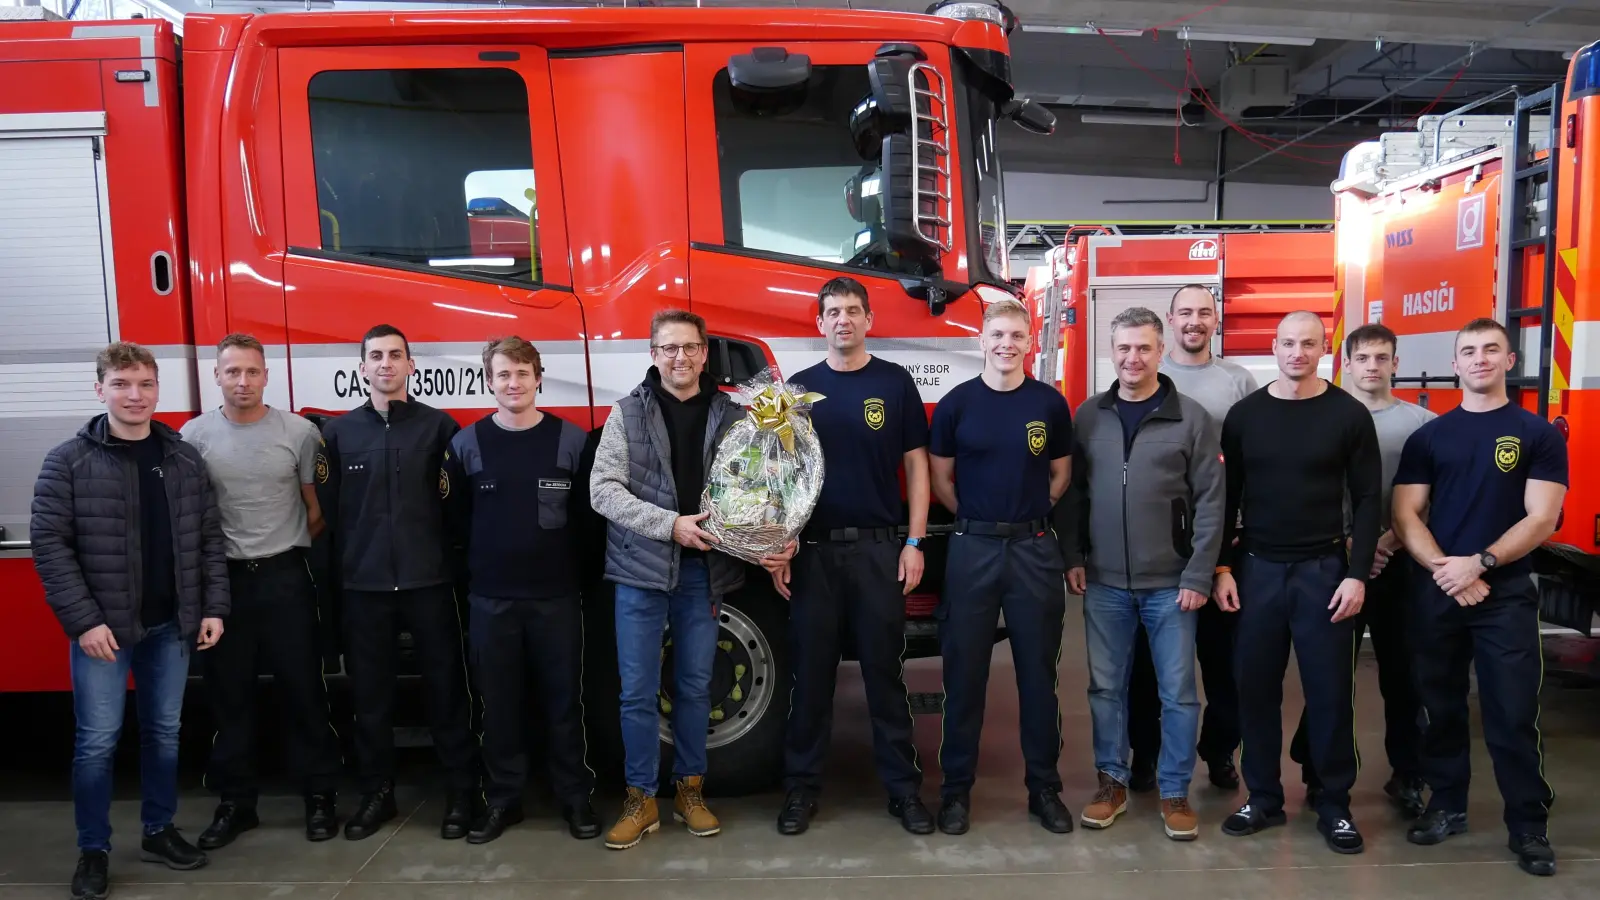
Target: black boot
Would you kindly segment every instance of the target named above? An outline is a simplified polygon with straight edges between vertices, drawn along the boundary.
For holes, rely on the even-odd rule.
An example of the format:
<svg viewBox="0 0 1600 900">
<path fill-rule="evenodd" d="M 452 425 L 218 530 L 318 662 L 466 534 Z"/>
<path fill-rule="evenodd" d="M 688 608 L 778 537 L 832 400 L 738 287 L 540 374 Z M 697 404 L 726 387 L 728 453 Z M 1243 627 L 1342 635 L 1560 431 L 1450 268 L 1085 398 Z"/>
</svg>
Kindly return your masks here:
<svg viewBox="0 0 1600 900">
<path fill-rule="evenodd" d="M 598 837 L 601 832 L 601 822 L 589 798 L 586 797 L 579 801 L 567 804 L 563 808 L 563 817 L 567 824 L 572 837 L 581 840 L 588 840 Z"/>
<path fill-rule="evenodd" d="M 305 830 L 307 841 L 318 842 L 332 839 L 338 833 L 337 805 L 336 794 L 332 792 L 309 794 L 306 799 L 306 815 Z"/>
<path fill-rule="evenodd" d="M 474 815 L 473 794 L 463 790 L 453 790 L 448 793 L 440 833 L 442 840 L 456 840 L 465 837 L 469 833 Z"/>
<path fill-rule="evenodd" d="M 397 810 L 392 781 L 384 781 L 377 791 L 363 794 L 357 812 L 344 825 L 344 835 L 347 840 L 363 840 L 378 832 L 382 825 L 397 816 Z"/>
<path fill-rule="evenodd" d="M 1209 780 L 1211 784 L 1224 790 L 1237 790 L 1240 786 L 1240 778 L 1232 757 L 1223 757 L 1207 761 Z"/>
<path fill-rule="evenodd" d="M 964 793 L 947 795 L 943 798 L 938 816 L 938 829 L 946 834 L 957 835 L 964 834 L 970 829 L 970 795 Z"/>
<path fill-rule="evenodd" d="M 101 850 L 84 850 L 81 854 L 71 882 L 71 897 L 75 900 L 104 900 L 108 891 L 109 865 L 108 852 Z"/>
<path fill-rule="evenodd" d="M 213 821 L 201 834 L 198 840 L 200 849 L 209 851 L 219 849 L 232 843 L 238 835 L 259 826 L 259 819 L 255 807 L 242 805 L 236 801 L 224 800 L 216 808 Z"/>
<path fill-rule="evenodd" d="M 1141 757 L 1135 754 L 1130 770 L 1129 782 L 1127 786 L 1130 791 L 1137 793 L 1145 793 L 1156 789 L 1158 781 L 1156 761 L 1152 758 Z"/>
<path fill-rule="evenodd" d="M 1556 861 L 1554 851 L 1545 835 L 1520 834 L 1510 836 L 1508 847 L 1517 855 L 1519 867 L 1527 873 L 1539 876 L 1553 876 L 1556 871 Z"/>
<path fill-rule="evenodd" d="M 484 844 L 498 839 L 504 832 L 506 828 L 524 821 L 524 812 L 520 806 L 490 806 L 481 821 L 465 836 L 468 844 Z"/>
<path fill-rule="evenodd" d="M 889 800 L 888 811 L 890 815 L 900 820 L 904 829 L 911 834 L 922 835 L 932 834 L 936 828 L 932 813 L 927 808 L 919 795 L 914 794 L 907 797 Z"/>
<path fill-rule="evenodd" d="M 1028 805 L 1029 814 L 1038 818 L 1042 827 L 1049 831 L 1059 834 L 1070 833 L 1073 829 L 1073 818 L 1070 812 L 1062 802 L 1056 790 L 1047 789 L 1035 792 L 1029 796 Z"/>
<path fill-rule="evenodd" d="M 1409 842 L 1419 845 L 1432 845 L 1440 843 L 1453 835 L 1466 833 L 1468 829 L 1467 815 L 1463 812 L 1452 812 L 1436 809 L 1427 812 L 1408 829 L 1406 837 Z"/>
<path fill-rule="evenodd" d="M 176 827 L 169 825 L 159 832 L 145 835 L 141 843 L 141 857 L 143 861 L 163 864 L 172 869 L 179 870 L 191 870 L 201 868 L 207 864 L 208 859 L 204 852 L 194 846 L 182 837 Z"/>
<path fill-rule="evenodd" d="M 1384 791 L 1408 819 L 1416 819 L 1421 817 L 1425 810 L 1425 802 L 1423 796 L 1424 783 L 1419 777 L 1403 777 L 1395 775 L 1384 786 Z"/>
<path fill-rule="evenodd" d="M 780 834 L 790 836 L 802 834 L 808 829 L 810 821 L 818 812 L 818 804 L 816 796 L 812 791 L 804 788 L 795 788 L 788 791 L 784 805 L 778 817 L 777 827 Z"/>
</svg>

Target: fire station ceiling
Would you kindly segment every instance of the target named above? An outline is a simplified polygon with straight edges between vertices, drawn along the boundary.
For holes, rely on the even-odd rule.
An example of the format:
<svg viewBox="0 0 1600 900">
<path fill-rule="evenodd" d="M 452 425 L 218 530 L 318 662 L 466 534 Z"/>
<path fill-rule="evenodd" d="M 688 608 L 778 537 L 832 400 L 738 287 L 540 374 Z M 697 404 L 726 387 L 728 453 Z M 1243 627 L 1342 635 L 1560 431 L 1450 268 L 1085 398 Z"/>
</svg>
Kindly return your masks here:
<svg viewBox="0 0 1600 900">
<path fill-rule="evenodd" d="M 1506 112 L 1514 91 L 1533 92 L 1565 76 L 1566 55 L 1600 36 L 1600 0 L 1565 3 L 1414 0 L 1006 0 L 1021 24 L 1012 37 L 1014 80 L 1019 93 L 1053 108 L 1062 126 L 1049 138 L 1003 128 L 1002 153 L 1012 171 L 1067 172 L 1213 178 L 1220 151 L 1225 168 L 1247 181 L 1326 183 L 1344 148 L 1384 130 L 1410 127 L 1416 116 L 1502 95 L 1477 111 Z M 42 0 L 90 8 L 111 6 L 119 16 L 142 7 L 152 15 L 174 17 L 184 12 L 323 9 L 406 9 L 497 6 L 734 6 L 881 9 L 923 13 L 931 0 L 647 0 L 480 0 L 476 2 L 367 0 Z M 1316 136 L 1270 157 L 1256 158 L 1318 128 Z"/>
</svg>

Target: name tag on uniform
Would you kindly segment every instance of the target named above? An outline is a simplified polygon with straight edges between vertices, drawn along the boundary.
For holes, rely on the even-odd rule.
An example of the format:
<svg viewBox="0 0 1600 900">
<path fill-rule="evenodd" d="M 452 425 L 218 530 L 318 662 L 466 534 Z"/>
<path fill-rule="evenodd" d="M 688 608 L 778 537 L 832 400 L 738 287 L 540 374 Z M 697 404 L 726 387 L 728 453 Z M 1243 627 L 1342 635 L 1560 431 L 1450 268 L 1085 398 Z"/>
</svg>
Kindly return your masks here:
<svg viewBox="0 0 1600 900">
<path fill-rule="evenodd" d="M 568 479 L 538 479 L 538 488 L 542 489 L 561 490 L 565 491 L 571 489 L 571 481 Z"/>
<path fill-rule="evenodd" d="M 497 489 L 496 481 L 493 479 L 485 479 L 477 482 L 477 491 L 486 493 L 495 492 Z"/>
</svg>

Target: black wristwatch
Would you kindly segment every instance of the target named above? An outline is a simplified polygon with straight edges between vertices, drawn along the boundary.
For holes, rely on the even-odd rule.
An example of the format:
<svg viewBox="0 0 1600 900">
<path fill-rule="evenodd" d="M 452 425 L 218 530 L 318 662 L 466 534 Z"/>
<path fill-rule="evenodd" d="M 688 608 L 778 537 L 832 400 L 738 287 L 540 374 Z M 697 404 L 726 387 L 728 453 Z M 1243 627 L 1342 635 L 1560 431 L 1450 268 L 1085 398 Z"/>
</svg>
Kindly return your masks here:
<svg viewBox="0 0 1600 900">
<path fill-rule="evenodd" d="M 1485 570 L 1493 570 L 1497 564 L 1497 559 L 1493 554 L 1487 551 L 1482 551 L 1478 556 L 1478 560 Z"/>
</svg>

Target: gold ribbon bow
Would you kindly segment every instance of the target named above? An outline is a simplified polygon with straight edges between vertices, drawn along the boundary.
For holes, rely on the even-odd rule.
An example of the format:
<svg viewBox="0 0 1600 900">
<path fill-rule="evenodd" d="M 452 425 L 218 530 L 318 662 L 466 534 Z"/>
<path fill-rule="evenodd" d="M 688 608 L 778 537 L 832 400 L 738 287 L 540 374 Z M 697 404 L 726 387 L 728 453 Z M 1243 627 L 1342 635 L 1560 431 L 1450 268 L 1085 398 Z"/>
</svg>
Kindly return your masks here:
<svg viewBox="0 0 1600 900">
<path fill-rule="evenodd" d="M 794 453 L 794 429 L 791 419 L 795 406 L 811 404 L 826 398 L 819 393 L 809 392 L 797 398 L 791 391 L 782 390 L 775 386 L 766 386 L 752 397 L 749 414 L 759 429 L 776 432 L 786 452 Z"/>
</svg>

